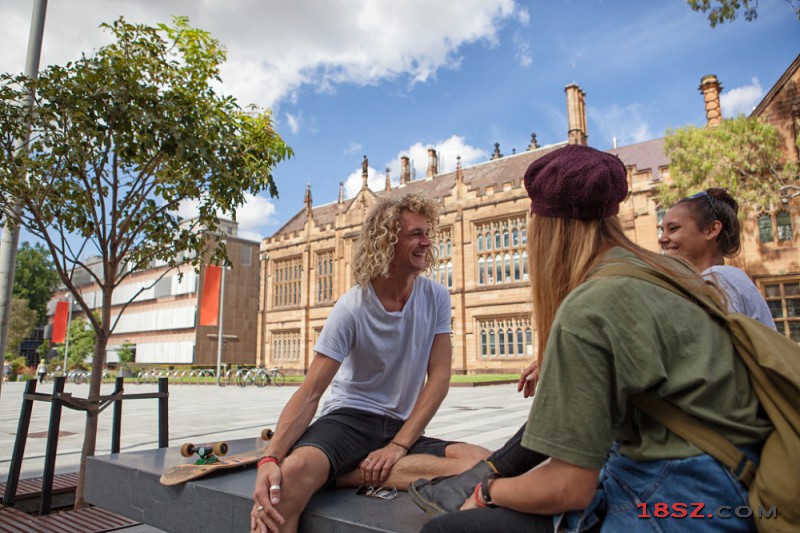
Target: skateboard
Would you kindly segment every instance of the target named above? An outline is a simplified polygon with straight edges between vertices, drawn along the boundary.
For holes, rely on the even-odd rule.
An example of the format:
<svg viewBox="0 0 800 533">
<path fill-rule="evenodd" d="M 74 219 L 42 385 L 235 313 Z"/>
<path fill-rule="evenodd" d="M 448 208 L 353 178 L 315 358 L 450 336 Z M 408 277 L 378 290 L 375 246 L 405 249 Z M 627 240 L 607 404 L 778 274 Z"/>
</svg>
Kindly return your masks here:
<svg viewBox="0 0 800 533">
<path fill-rule="evenodd" d="M 164 472 L 160 479 L 160 484 L 168 486 L 177 485 L 200 478 L 214 471 L 246 466 L 257 462 L 264 454 L 266 447 L 235 454 L 225 457 L 228 450 L 228 444 L 224 441 L 210 444 L 196 445 L 189 443 L 182 445 L 180 452 L 183 457 L 191 457 L 196 455 L 198 457 L 194 463 L 189 463 L 176 465 Z M 269 441 L 273 435 L 273 431 L 265 428 L 261 433 L 262 440 Z"/>
</svg>

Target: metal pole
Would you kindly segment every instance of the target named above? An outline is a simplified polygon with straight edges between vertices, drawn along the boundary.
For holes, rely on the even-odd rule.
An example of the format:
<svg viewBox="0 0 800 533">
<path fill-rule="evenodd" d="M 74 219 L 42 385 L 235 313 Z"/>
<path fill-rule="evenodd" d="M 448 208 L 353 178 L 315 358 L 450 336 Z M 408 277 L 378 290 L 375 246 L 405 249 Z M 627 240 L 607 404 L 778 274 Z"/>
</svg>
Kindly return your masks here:
<svg viewBox="0 0 800 533">
<path fill-rule="evenodd" d="M 21 471 L 22 462 L 24 455 L 27 440 L 34 401 L 27 396 L 36 393 L 37 379 L 31 379 L 26 382 L 25 391 L 23 397 L 20 416 L 6 486 L 5 492 L 3 496 L 3 504 L 9 506 L 14 505 L 16 498 L 16 493 Z"/>
<path fill-rule="evenodd" d="M 62 409 L 61 396 L 64 390 L 65 378 L 62 376 L 54 379 L 50 419 L 46 447 L 39 515 L 42 516 L 49 514 L 51 510 L 56 459 Z M 96 416 L 100 413 L 94 412 L 87 412 L 87 416 Z"/>
<path fill-rule="evenodd" d="M 21 211 L 21 206 L 14 201 L 10 213 L 6 213 L 4 228 L 0 237 L 0 366 L 4 366 L 14 277 L 17 251 L 19 239 L 19 226 L 14 223 L 12 219 L 18 217 Z M 31 78 L 36 78 L 38 74 L 41 51 L 47 0 L 34 0 L 32 17 L 24 76 Z M 30 124 L 28 124 L 27 132 L 24 139 L 15 139 L 15 147 L 17 151 L 26 150 L 30 135 Z M 21 105 L 30 109 L 33 105 L 33 94 L 27 94 Z M 2 380 L 0 380 L 0 394 L 2 391 Z"/>
<path fill-rule="evenodd" d="M 169 406 L 168 378 L 161 376 L 158 380 L 158 390 L 159 394 L 158 403 L 158 448 L 165 448 L 169 446 Z"/>
<path fill-rule="evenodd" d="M 122 399 L 119 399 L 114 402 L 112 422 L 112 430 L 111 453 L 120 453 L 121 435 L 122 405 Z M 124 385 L 124 377 L 117 377 L 115 383 L 114 395 L 123 391 Z"/>
<path fill-rule="evenodd" d="M 63 375 L 66 379 L 67 373 L 67 368 L 69 348 L 70 334 L 71 321 L 72 311 L 72 300 L 71 295 L 68 294 L 67 296 L 68 308 L 69 306 L 68 321 L 66 330 L 65 353 L 64 358 Z"/>
<path fill-rule="evenodd" d="M 217 366 L 217 385 L 219 388 L 222 377 L 220 373 L 221 371 L 221 365 L 223 345 L 223 327 L 224 305 L 225 283 L 226 267 L 222 266 L 220 289 L 219 311 L 218 326 Z"/>
</svg>

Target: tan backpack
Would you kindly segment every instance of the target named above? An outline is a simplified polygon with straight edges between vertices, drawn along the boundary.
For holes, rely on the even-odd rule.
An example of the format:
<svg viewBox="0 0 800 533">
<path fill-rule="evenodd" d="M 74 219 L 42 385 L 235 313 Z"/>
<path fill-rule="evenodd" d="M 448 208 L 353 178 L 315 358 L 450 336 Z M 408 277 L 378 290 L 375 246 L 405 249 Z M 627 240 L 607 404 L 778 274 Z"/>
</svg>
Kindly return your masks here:
<svg viewBox="0 0 800 533">
<path fill-rule="evenodd" d="M 800 346 L 789 338 L 745 315 L 727 312 L 661 272 L 629 264 L 617 264 L 606 266 L 594 274 L 592 278 L 614 276 L 632 277 L 649 282 L 678 294 L 699 305 L 714 319 L 723 324 L 730 333 L 734 348 L 748 369 L 751 383 L 762 406 L 775 428 L 764 443 L 759 465 L 755 465 L 730 441 L 703 423 L 665 400 L 643 397 L 633 400 L 636 405 L 670 430 L 715 458 L 730 469 L 749 489 L 749 506 L 759 532 L 800 532 Z"/>
</svg>

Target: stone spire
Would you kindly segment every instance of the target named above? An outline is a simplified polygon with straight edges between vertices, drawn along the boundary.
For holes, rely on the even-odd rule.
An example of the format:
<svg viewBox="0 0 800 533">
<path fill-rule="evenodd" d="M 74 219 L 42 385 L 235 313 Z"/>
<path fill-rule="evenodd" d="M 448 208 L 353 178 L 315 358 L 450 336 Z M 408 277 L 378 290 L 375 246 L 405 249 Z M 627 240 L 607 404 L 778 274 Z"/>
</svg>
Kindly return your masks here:
<svg viewBox="0 0 800 533">
<path fill-rule="evenodd" d="M 567 104 L 568 126 L 568 144 L 588 145 L 588 138 L 585 103 L 585 93 L 576 83 L 565 86 Z"/>
<path fill-rule="evenodd" d="M 501 153 L 499 148 L 500 144 L 498 143 L 494 143 L 495 148 L 494 152 L 491 158 L 492 160 L 496 160 L 501 158 L 503 157 Z"/>
<path fill-rule="evenodd" d="M 343 182 L 340 182 L 339 189 L 338 201 L 339 205 L 344 203 L 344 189 Z"/>
<path fill-rule="evenodd" d="M 535 133 L 531 133 L 531 141 L 528 147 L 528 151 L 533 150 L 540 148 L 537 141 L 537 137 Z"/>
<path fill-rule="evenodd" d="M 362 164 L 362 190 L 368 190 L 368 158 L 364 154 Z"/>
<path fill-rule="evenodd" d="M 312 201 L 311 188 L 310 183 L 307 183 L 305 194 L 304 202 L 307 214 L 311 217 L 312 211 Z"/>
<path fill-rule="evenodd" d="M 390 168 L 386 167 L 385 191 L 390 191 L 391 189 Z"/>
</svg>

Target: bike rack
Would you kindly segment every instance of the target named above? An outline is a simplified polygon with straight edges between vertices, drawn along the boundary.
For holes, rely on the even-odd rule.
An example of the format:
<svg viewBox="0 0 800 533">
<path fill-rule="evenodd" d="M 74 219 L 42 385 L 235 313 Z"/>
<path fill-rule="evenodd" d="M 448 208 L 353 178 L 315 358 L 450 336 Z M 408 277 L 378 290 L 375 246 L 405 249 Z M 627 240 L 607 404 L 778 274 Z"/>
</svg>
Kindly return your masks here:
<svg viewBox="0 0 800 533">
<path fill-rule="evenodd" d="M 71 393 L 64 393 L 65 377 L 61 376 L 54 378 L 53 394 L 36 393 L 37 382 L 33 379 L 26 382 L 21 411 L 5 492 L 2 499 L 4 505 L 10 506 L 14 504 L 28 435 L 33 405 L 35 401 L 51 402 L 50 422 L 47 439 L 39 516 L 50 514 L 51 508 L 57 449 L 62 407 L 86 412 L 88 416 L 96 416 L 113 403 L 112 434 L 111 453 L 119 453 L 123 399 L 141 399 L 158 398 L 158 448 L 168 448 L 168 378 L 162 377 L 158 379 L 158 393 L 123 394 L 123 377 L 116 378 L 114 393 L 110 395 L 102 395 L 95 401 L 73 397 Z"/>
</svg>

